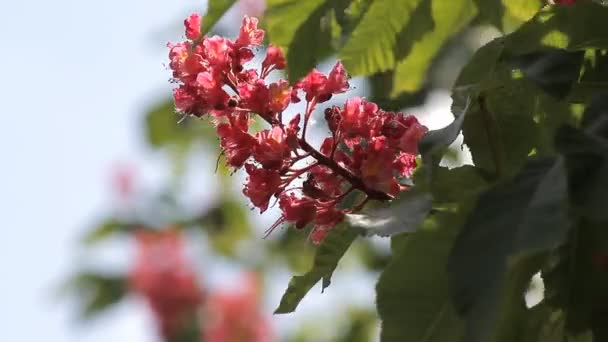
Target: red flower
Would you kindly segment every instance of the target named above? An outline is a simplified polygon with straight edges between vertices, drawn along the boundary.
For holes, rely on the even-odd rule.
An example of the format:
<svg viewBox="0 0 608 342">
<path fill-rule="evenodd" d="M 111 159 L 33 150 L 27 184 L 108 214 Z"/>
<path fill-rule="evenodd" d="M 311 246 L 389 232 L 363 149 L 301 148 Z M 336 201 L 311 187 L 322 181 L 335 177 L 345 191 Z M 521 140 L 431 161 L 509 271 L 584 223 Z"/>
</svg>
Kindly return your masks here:
<svg viewBox="0 0 608 342">
<path fill-rule="evenodd" d="M 253 205 L 259 208 L 261 213 L 267 209 L 270 199 L 277 191 L 282 182 L 278 172 L 261 168 L 257 168 L 251 164 L 246 164 L 245 169 L 249 176 L 243 192 L 251 201 Z"/>
<path fill-rule="evenodd" d="M 243 285 L 236 291 L 228 291 L 224 290 L 211 294 L 209 297 L 202 328 L 203 332 L 203 337 L 202 341 L 209 342 L 272 342 L 276 339 L 273 335 L 268 322 L 261 311 L 258 299 L 259 293 L 256 276 L 250 273 L 244 280 L 238 283 Z"/>
<path fill-rule="evenodd" d="M 239 35 L 236 41 L 235 40 L 235 45 L 240 46 L 252 46 L 259 45 L 262 43 L 264 36 L 264 31 L 257 28 L 258 23 L 258 19 L 253 17 L 245 16 L 242 22 Z"/>
<path fill-rule="evenodd" d="M 183 250 L 183 241 L 180 234 L 172 229 L 158 232 L 144 231 L 136 232 L 137 253 L 135 263 L 129 275 L 130 284 L 134 291 L 145 297 L 160 324 L 162 335 L 169 339 L 181 329 L 181 324 L 186 318 L 194 315 L 203 298 L 201 290 L 197 283 L 196 275 L 184 255 Z"/>
<path fill-rule="evenodd" d="M 268 111 L 269 91 L 265 84 L 264 80 L 258 79 L 253 82 L 240 84 L 238 88 L 238 92 L 240 96 L 241 100 L 240 105 L 248 110 L 263 116 L 266 116 Z"/>
<path fill-rule="evenodd" d="M 247 120 L 246 116 L 241 116 L 238 118 L 230 118 L 231 122 L 218 125 L 217 132 L 220 137 L 220 143 L 223 149 L 228 165 L 237 168 L 241 167 L 247 159 L 251 156 L 253 148 L 256 143 L 255 138 L 246 132 L 247 125 L 242 123 Z"/>
<path fill-rule="evenodd" d="M 186 37 L 189 39 L 194 40 L 198 38 L 200 36 L 201 32 L 201 28 L 202 22 L 201 18 L 199 14 L 194 13 L 184 20 L 184 24 L 186 29 Z"/>
<path fill-rule="evenodd" d="M 345 92 L 349 88 L 348 76 L 341 62 L 337 62 L 329 74 L 329 78 L 322 73 L 315 69 L 314 69 L 306 76 L 296 84 L 296 88 L 302 89 L 306 95 L 306 100 L 310 101 L 315 97 L 319 103 L 327 101 L 333 96 L 331 95 Z"/>
<path fill-rule="evenodd" d="M 281 127 L 275 126 L 270 130 L 265 130 L 256 134 L 257 142 L 253 149 L 253 155 L 255 159 L 266 168 L 273 169 L 280 169 L 284 161 L 286 161 L 290 154 L 291 149 L 287 144 L 285 135 Z"/>
<path fill-rule="evenodd" d="M 278 82 L 270 84 L 269 89 L 269 101 L 268 108 L 271 112 L 276 113 L 282 112 L 286 109 L 290 102 L 291 98 L 291 88 L 286 80 L 279 80 Z"/>
<path fill-rule="evenodd" d="M 314 97 L 319 97 L 324 94 L 324 89 L 327 82 L 327 77 L 322 73 L 315 69 L 312 70 L 312 71 L 296 84 L 296 88 L 303 90 L 306 95 L 306 101 L 311 101 Z"/>
<path fill-rule="evenodd" d="M 346 101 L 344 108 L 341 114 L 340 131 L 348 136 L 372 137 L 377 129 L 377 114 L 378 108 L 375 103 L 368 102 L 363 99 L 358 97 L 354 97 Z"/>
<path fill-rule="evenodd" d="M 364 182 L 372 188 L 385 192 L 392 195 L 396 195 L 400 191 L 400 187 L 393 173 L 393 168 L 389 166 L 392 165 L 395 158 L 394 152 L 389 148 L 388 143 L 385 137 L 375 138 L 369 145 L 369 148 L 367 149 L 360 167 L 360 173 Z"/>
<path fill-rule="evenodd" d="M 315 202 L 311 198 L 305 197 L 297 197 L 292 193 L 283 193 L 279 199 L 279 204 L 282 211 L 284 220 L 295 223 L 296 228 L 303 228 L 315 218 L 315 211 L 316 213 Z"/>
<path fill-rule="evenodd" d="M 263 69 L 268 69 L 272 67 L 275 69 L 281 70 L 286 67 L 286 62 L 284 54 L 281 48 L 277 47 L 273 45 L 269 45 L 266 52 L 266 56 L 262 64 Z"/>
<path fill-rule="evenodd" d="M 400 153 L 399 157 L 396 158 L 393 164 L 393 167 L 401 177 L 410 177 L 413 173 L 417 165 L 416 160 L 416 156 L 411 154 L 405 153 Z"/>
<path fill-rule="evenodd" d="M 344 217 L 344 212 L 334 207 L 336 206 L 319 206 L 317 209 L 315 220 L 314 219 L 315 225 L 311 233 L 311 239 L 314 244 L 318 244 L 322 241 L 332 228 L 343 221 Z"/>
<path fill-rule="evenodd" d="M 396 113 L 389 112 L 384 114 L 385 118 L 382 128 L 382 134 L 388 138 L 391 145 L 392 146 L 399 149 L 404 152 L 412 154 L 418 154 L 418 148 L 417 146 L 420 139 L 428 132 L 428 128 L 420 124 L 415 116 L 406 116 L 402 113 Z"/>
<path fill-rule="evenodd" d="M 345 92 L 349 88 L 348 75 L 344 67 L 339 60 L 334 66 L 330 72 L 328 78 L 327 82 L 325 86 L 325 92 L 331 94 L 336 94 Z"/>
<path fill-rule="evenodd" d="M 173 89 L 173 94 L 176 110 L 182 113 L 190 114 L 200 116 L 204 113 L 197 110 L 197 108 L 200 104 L 195 90 L 191 87 L 184 85 L 179 86 L 181 87 Z"/>
<path fill-rule="evenodd" d="M 232 57 L 234 54 L 233 43 L 226 39 L 218 36 L 213 36 L 213 37 L 204 39 L 202 43 L 203 47 L 203 56 L 210 66 L 217 70 L 221 73 L 226 72 L 230 69 Z"/>
</svg>

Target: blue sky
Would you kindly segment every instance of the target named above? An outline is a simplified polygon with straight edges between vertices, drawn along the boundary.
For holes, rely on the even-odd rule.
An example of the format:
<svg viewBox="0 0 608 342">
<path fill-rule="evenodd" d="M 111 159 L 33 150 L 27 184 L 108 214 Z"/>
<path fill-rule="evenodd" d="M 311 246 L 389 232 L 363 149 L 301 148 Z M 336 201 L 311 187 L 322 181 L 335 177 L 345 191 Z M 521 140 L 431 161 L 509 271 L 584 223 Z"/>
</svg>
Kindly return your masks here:
<svg viewBox="0 0 608 342">
<path fill-rule="evenodd" d="M 97 2 L 58 0 L 54 1 L 3 1 L 0 5 L 0 67 L 2 79 L 0 86 L 0 149 L 1 229 L 4 243 L 0 251 L 0 341 L 154 341 L 151 319 L 141 303 L 129 302 L 87 326 L 78 326 L 70 302 L 56 300 L 54 293 L 57 287 L 74 268 L 78 259 L 77 238 L 109 205 L 110 194 L 108 172 L 116 161 L 125 160 L 148 166 L 143 173 L 149 180 L 162 177 L 157 156 L 146 149 L 140 133 L 141 113 L 146 104 L 169 95 L 168 73 L 163 65 L 166 61 L 165 42 L 179 40 L 182 18 L 192 11 L 204 9 L 204 1 L 110 0 Z M 423 110 L 424 114 L 439 113 L 436 121 L 423 120 L 433 127 L 441 126 L 449 116 L 446 94 L 438 94 L 434 107 Z M 373 302 L 373 279 L 350 287 Z M 303 305 L 305 311 L 318 312 L 318 302 L 328 301 L 331 296 L 316 294 Z M 297 323 L 297 317 L 282 316 L 273 319 L 276 325 Z M 278 293 L 271 300 L 276 300 L 286 281 L 274 287 Z M 359 280 L 343 275 L 344 283 L 353 283 Z M 346 300 L 336 291 L 333 300 Z"/>
</svg>

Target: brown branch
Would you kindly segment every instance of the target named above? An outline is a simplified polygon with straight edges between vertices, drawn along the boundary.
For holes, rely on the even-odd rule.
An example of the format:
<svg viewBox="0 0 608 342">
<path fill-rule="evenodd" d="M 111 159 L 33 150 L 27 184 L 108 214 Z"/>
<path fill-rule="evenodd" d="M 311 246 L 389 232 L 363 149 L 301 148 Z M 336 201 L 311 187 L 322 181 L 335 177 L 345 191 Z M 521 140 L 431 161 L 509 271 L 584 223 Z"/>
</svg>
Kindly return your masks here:
<svg viewBox="0 0 608 342">
<path fill-rule="evenodd" d="M 299 139 L 299 144 L 302 149 L 310 154 L 310 156 L 317 160 L 318 164 L 326 166 L 346 180 L 355 188 L 363 192 L 371 199 L 382 201 L 387 201 L 392 199 L 392 197 L 381 191 L 376 190 L 369 187 L 359 178 L 333 160 L 329 158 L 315 149 L 303 139 Z"/>
</svg>

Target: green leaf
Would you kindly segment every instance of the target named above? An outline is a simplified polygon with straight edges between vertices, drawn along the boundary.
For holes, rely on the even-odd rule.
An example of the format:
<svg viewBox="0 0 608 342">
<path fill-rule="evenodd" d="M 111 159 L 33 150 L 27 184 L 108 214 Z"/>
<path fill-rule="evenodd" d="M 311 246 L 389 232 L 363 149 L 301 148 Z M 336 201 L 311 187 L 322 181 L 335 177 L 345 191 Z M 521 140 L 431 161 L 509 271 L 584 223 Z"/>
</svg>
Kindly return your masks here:
<svg viewBox="0 0 608 342">
<path fill-rule="evenodd" d="M 549 94 L 559 99 L 562 99 L 567 96 L 576 81 L 578 80 L 583 61 L 584 51 L 577 51 L 571 52 L 558 49 L 528 54 L 510 58 L 508 63 L 513 65 L 522 70 L 523 74 L 531 80 L 542 89 Z"/>
<path fill-rule="evenodd" d="M 202 28 L 202 33 L 205 34 L 211 30 L 214 26 L 221 18 L 225 13 L 237 0 L 208 0 L 208 6 L 207 11 L 203 19 Z"/>
<path fill-rule="evenodd" d="M 82 314 L 84 319 L 89 319 L 119 302 L 128 293 L 128 288 L 127 279 L 121 276 L 101 274 L 90 272 L 84 272 L 77 275 L 73 280 L 70 286 L 78 294 L 78 298 L 82 301 Z"/>
<path fill-rule="evenodd" d="M 201 226 L 207 233 L 214 250 L 222 255 L 233 256 L 239 251 L 238 247 L 241 242 L 251 236 L 251 226 L 249 220 L 249 214 L 246 205 L 228 198 L 221 201 L 211 208 L 203 215 L 196 220 L 199 222 L 192 222 Z"/>
<path fill-rule="evenodd" d="M 205 141 L 211 146 L 217 146 L 217 136 L 212 125 L 202 119 L 188 117 L 181 120 L 174 110 L 174 105 L 173 100 L 167 99 L 154 106 L 148 110 L 145 116 L 145 130 L 147 142 L 154 148 L 171 147 L 181 147 L 186 148 L 197 141 Z"/>
<path fill-rule="evenodd" d="M 568 332 L 576 334 L 592 329 L 595 336 L 595 341 L 605 341 L 608 333 L 605 323 L 605 313 L 608 308 L 608 272 L 606 272 L 606 262 L 608 254 L 608 232 L 606 224 L 593 224 L 580 220 L 578 226 L 573 230 L 567 243 L 557 252 L 553 254 L 550 265 L 542 270 L 542 275 L 545 286 L 545 301 L 554 308 L 560 308 L 564 313 L 565 325 Z"/>
<path fill-rule="evenodd" d="M 566 315 L 560 310 L 555 310 L 544 302 L 529 310 L 526 314 L 526 322 L 523 335 L 520 342 L 553 342 L 557 341 L 566 342 L 593 342 L 593 336 L 589 330 L 575 336 L 568 333 L 565 328 Z"/>
<path fill-rule="evenodd" d="M 573 51 L 590 48 L 599 49 L 608 49 L 608 26 L 605 21 L 608 16 L 608 7 L 589 1 L 579 1 L 576 5 L 568 6 L 546 6 L 533 18 L 507 37 L 505 46 L 505 50 L 514 55 L 526 54 L 554 48 L 565 49 Z M 581 20 L 585 22 L 581 26 Z"/>
<path fill-rule="evenodd" d="M 344 46 L 338 54 L 351 75 L 369 75 L 395 68 L 395 62 L 394 52 L 397 35 L 409 21 L 413 12 L 422 0 L 377 0 L 372 2 L 368 9 Z"/>
<path fill-rule="evenodd" d="M 488 22 L 504 32 L 510 32 L 516 29 L 523 23 L 532 18 L 545 3 L 543 0 L 474 0 L 479 9 L 481 20 Z"/>
<path fill-rule="evenodd" d="M 482 192 L 487 189 L 490 184 L 483 176 L 478 168 L 468 165 L 451 169 L 443 167 L 437 167 L 433 170 L 432 177 L 430 184 L 430 188 L 435 203 L 455 203 L 464 200 L 469 200 L 474 199 Z"/>
<path fill-rule="evenodd" d="M 476 14 L 477 10 L 472 0 L 454 0 L 450 1 L 438 0 L 426 0 L 430 2 L 431 11 L 430 16 L 420 15 L 416 12 L 406 28 L 405 32 L 407 37 L 399 39 L 399 43 L 411 46 L 407 55 L 396 64 L 393 88 L 391 96 L 394 97 L 404 92 L 410 92 L 418 90 L 424 81 L 429 67 L 434 58 L 448 39 L 466 27 Z M 430 30 L 420 35 L 416 34 L 410 36 L 406 34 L 417 27 L 425 26 L 425 22 L 429 20 L 433 23 Z"/>
<path fill-rule="evenodd" d="M 567 183 L 563 160 L 558 158 L 530 161 L 513 180 L 501 184 L 481 195 L 475 209 L 466 222 L 454 245 L 448 265 L 451 286 L 457 310 L 467 319 L 467 331 L 465 341 L 515 341 L 519 331 L 517 321 L 521 319 L 521 313 L 524 309 L 523 295 L 533 274 L 540 266 L 533 256 L 556 248 L 565 241 L 569 226 L 565 208 L 567 200 Z"/>
<path fill-rule="evenodd" d="M 429 342 L 458 341 L 463 332 L 464 324 L 455 311 L 450 300 L 445 269 L 450 249 L 464 216 L 447 212 L 440 212 L 429 217 L 415 233 L 399 235 L 392 238 L 393 257 L 381 275 L 376 288 L 378 312 L 382 321 L 381 330 L 381 342 Z"/>
<path fill-rule="evenodd" d="M 339 261 L 359 234 L 359 232 L 343 225 L 333 228 L 323 241 L 317 248 L 312 268 L 306 273 L 300 276 L 295 276 L 290 280 L 289 285 L 282 298 L 278 308 L 275 310 L 275 314 L 280 314 L 294 312 L 300 302 L 312 287 L 322 279 L 322 290 L 329 286 L 331 277 Z"/>
<path fill-rule="evenodd" d="M 92 245 L 107 239 L 108 238 L 117 234 L 129 232 L 134 229 L 134 225 L 126 222 L 111 218 L 102 222 L 98 225 L 89 231 L 87 233 L 83 238 L 83 242 L 88 245 Z"/>
<path fill-rule="evenodd" d="M 556 147 L 566 158 L 569 176 L 569 189 L 573 205 L 577 213 L 589 220 L 599 222 L 608 220 L 608 213 L 605 208 L 608 198 L 608 101 L 604 95 L 599 95 L 586 109 L 582 122 L 583 129 L 577 129 L 570 126 L 563 126 L 556 135 Z"/>
<path fill-rule="evenodd" d="M 414 189 L 402 194 L 398 198 L 391 202 L 389 206 L 385 208 L 377 208 L 368 210 L 362 213 L 352 214 L 347 214 L 346 219 L 350 226 L 363 229 L 366 234 L 385 236 L 391 236 L 402 233 L 413 232 L 426 217 L 432 208 L 432 197 L 429 193 L 417 191 Z"/>
<path fill-rule="evenodd" d="M 377 104 L 381 108 L 387 111 L 399 111 L 405 108 L 414 107 L 423 105 L 429 92 L 430 88 L 426 85 L 418 91 L 411 93 L 404 93 L 394 98 L 389 97 L 393 86 L 394 70 L 373 74 L 368 78 L 370 90 L 369 100 Z"/>
<path fill-rule="evenodd" d="M 467 99 L 467 103 L 463 109 L 455 114 L 455 120 L 451 123 L 443 128 L 430 131 L 420 140 L 418 145 L 420 153 L 424 161 L 431 161 L 436 154 L 443 151 L 455 141 L 459 134 L 470 104 L 470 99 Z"/>
<path fill-rule="evenodd" d="M 294 0 L 269 0 L 265 16 L 265 21 L 270 42 L 284 49 L 287 57 L 289 77 L 291 81 L 297 80 L 309 72 L 324 57 L 332 53 L 332 40 L 338 28 L 335 17 L 331 15 L 331 2 L 327 0 L 310 0 L 306 1 Z"/>
</svg>

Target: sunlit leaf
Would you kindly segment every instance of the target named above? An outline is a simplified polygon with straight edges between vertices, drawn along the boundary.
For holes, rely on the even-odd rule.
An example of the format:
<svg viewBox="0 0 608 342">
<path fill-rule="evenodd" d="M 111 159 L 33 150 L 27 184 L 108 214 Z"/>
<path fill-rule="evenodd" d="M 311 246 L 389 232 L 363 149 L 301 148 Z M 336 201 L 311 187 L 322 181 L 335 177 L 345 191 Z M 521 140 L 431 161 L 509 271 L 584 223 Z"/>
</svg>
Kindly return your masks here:
<svg viewBox="0 0 608 342">
<path fill-rule="evenodd" d="M 332 229 L 323 241 L 317 248 L 312 267 L 308 272 L 303 275 L 292 277 L 278 307 L 275 311 L 276 314 L 289 313 L 295 311 L 299 303 L 313 286 L 322 280 L 322 290 L 329 286 L 331 277 L 338 263 L 355 239 L 360 234 L 355 230 L 342 225 Z"/>
<path fill-rule="evenodd" d="M 418 10 L 406 26 L 404 37 L 398 40 L 399 44 L 409 45 L 409 51 L 404 58 L 398 60 L 396 65 L 392 95 L 394 97 L 403 92 L 417 91 L 425 80 L 429 66 L 440 49 L 448 39 L 459 32 L 468 25 L 471 20 L 475 17 L 477 10 L 472 0 L 454 0 L 450 1 L 438 0 L 430 0 L 430 13 L 426 15 L 418 15 Z M 425 25 L 420 21 L 431 21 L 430 29 L 420 36 L 416 34 L 408 35 L 407 33 L 417 28 Z M 422 3 L 419 7 L 423 7 Z"/>
<path fill-rule="evenodd" d="M 421 0 L 375 0 L 370 6 L 346 43 L 339 53 L 339 55 L 348 71 L 353 75 L 369 75 L 394 68 L 395 64 L 394 52 L 397 35 L 409 21 L 414 10 L 420 4 Z"/>
<path fill-rule="evenodd" d="M 588 48 L 604 49 L 608 48 L 608 26 L 605 21 L 608 16 L 608 7 L 597 4 L 591 1 L 578 1 L 577 5 L 567 6 L 548 6 L 544 8 L 533 18 L 507 37 L 505 48 L 510 54 L 517 55 L 531 53 L 554 48 L 573 50 L 580 50 Z M 580 20 L 585 22 L 582 26 Z M 574 21 L 573 18 L 581 18 Z"/>
<path fill-rule="evenodd" d="M 287 55 L 289 79 L 293 81 L 303 76 L 309 71 L 324 57 L 328 56 L 331 51 L 331 41 L 336 27 L 335 18 L 330 15 L 331 2 L 327 0 L 310 0 L 306 1 L 294 0 L 270 0 L 267 4 L 267 9 L 265 15 L 265 21 L 269 38 L 271 43 L 281 47 Z"/>
<path fill-rule="evenodd" d="M 205 33 L 209 32 L 214 26 L 221 18 L 224 14 L 237 0 L 208 0 L 207 3 L 208 8 L 203 19 L 202 28 L 202 32 Z"/>
</svg>

